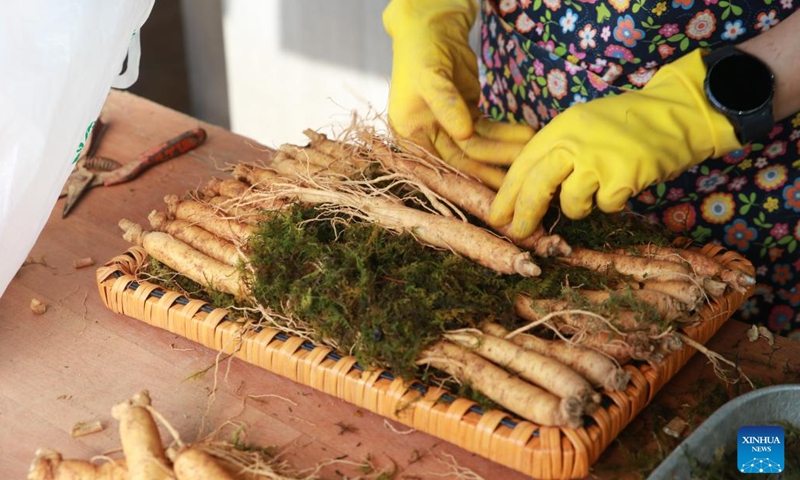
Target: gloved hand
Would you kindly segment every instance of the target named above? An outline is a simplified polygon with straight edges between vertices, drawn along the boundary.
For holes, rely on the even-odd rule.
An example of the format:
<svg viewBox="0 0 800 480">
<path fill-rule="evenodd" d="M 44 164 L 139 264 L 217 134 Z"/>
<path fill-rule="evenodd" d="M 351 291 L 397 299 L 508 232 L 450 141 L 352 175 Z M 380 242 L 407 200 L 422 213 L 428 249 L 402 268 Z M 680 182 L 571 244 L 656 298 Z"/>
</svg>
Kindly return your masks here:
<svg viewBox="0 0 800 480">
<path fill-rule="evenodd" d="M 642 89 L 573 106 L 557 116 L 532 139 L 511 166 L 490 210 L 489 222 L 496 227 L 512 222 L 509 235 L 515 238 L 523 238 L 531 234 L 540 223 L 556 190 L 560 186 L 560 206 L 564 215 L 573 219 L 583 218 L 590 213 L 594 199 L 599 209 L 605 212 L 615 212 L 623 209 L 628 199 L 652 184 L 672 179 L 690 167 L 710 157 L 718 157 L 740 148 L 731 123 L 711 106 L 705 95 L 703 86 L 706 70 L 699 49 L 661 68 Z"/>
<path fill-rule="evenodd" d="M 533 129 L 527 126 L 492 122 L 482 117 L 478 109 L 480 91 L 476 57 L 468 44 L 468 35 L 477 15 L 477 6 L 473 0 L 392 0 L 383 13 L 384 27 L 393 40 L 393 66 L 388 110 L 390 125 L 399 136 L 424 148 L 464 172 L 476 176 L 495 189 L 500 187 L 504 173 L 490 164 L 509 165 L 533 134 Z"/>
</svg>

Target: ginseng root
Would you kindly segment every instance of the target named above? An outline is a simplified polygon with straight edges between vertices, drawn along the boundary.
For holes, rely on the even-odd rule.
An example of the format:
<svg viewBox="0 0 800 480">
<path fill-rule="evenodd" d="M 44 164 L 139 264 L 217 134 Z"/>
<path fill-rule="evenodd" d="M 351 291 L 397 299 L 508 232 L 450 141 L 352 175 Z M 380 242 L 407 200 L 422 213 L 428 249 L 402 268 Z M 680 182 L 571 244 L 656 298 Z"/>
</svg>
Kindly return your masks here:
<svg viewBox="0 0 800 480">
<path fill-rule="evenodd" d="M 314 142 L 313 138 L 310 147 L 301 147 L 289 144 L 284 144 L 279 147 L 279 151 L 294 158 L 297 161 L 301 163 L 308 163 L 323 168 L 325 173 L 335 173 L 347 177 L 355 175 L 366 166 L 366 162 L 359 161 L 358 157 L 349 157 L 345 151 L 335 151 L 334 146 L 338 143 L 328 140 Z"/>
<path fill-rule="evenodd" d="M 171 469 L 165 455 L 158 428 L 148 408 L 151 403 L 148 391 L 144 390 L 134 395 L 131 399 L 116 404 L 112 409 L 112 417 L 119 421 L 120 437 L 130 480 L 166 480 L 172 478 Z"/>
<path fill-rule="evenodd" d="M 370 164 L 363 156 L 364 147 L 359 145 L 345 143 L 330 139 L 324 134 L 309 129 L 305 129 L 303 133 L 310 139 L 309 147 L 337 159 L 342 159 L 353 166 L 350 169 L 363 170 Z"/>
<path fill-rule="evenodd" d="M 219 237 L 230 240 L 237 244 L 244 244 L 255 232 L 255 228 L 237 221 L 220 217 L 214 207 L 192 200 L 181 200 L 175 195 L 169 195 L 164 198 L 170 214 L 175 218 L 197 225 Z"/>
<path fill-rule="evenodd" d="M 645 291 L 656 291 L 670 296 L 678 300 L 686 305 L 692 310 L 699 308 L 702 304 L 705 298 L 703 289 L 698 285 L 681 281 L 661 281 L 654 279 L 642 283 L 642 289 Z"/>
<path fill-rule="evenodd" d="M 210 455 L 197 447 L 190 447 L 182 450 L 173 458 L 174 465 L 173 466 L 175 475 L 178 480 L 235 480 L 236 477 L 226 470 Z"/>
<path fill-rule="evenodd" d="M 437 168 L 428 161 L 417 159 L 405 158 L 401 155 L 392 151 L 388 146 L 381 144 L 376 144 L 372 152 L 377 159 L 387 170 L 399 172 L 411 175 L 433 191 L 452 202 L 465 211 L 488 224 L 489 208 L 495 198 L 495 192 L 485 184 L 445 167 Z M 544 229 L 540 226 L 532 235 L 520 241 L 514 241 L 518 246 L 531 250 L 541 257 L 560 256 L 569 256 L 572 248 L 558 235 L 546 235 Z M 496 230 L 500 234 L 510 238 L 507 226 Z"/>
<path fill-rule="evenodd" d="M 527 296 L 519 294 L 515 302 L 515 312 L 519 317 L 532 322 L 539 322 L 545 315 L 554 314 L 550 322 L 561 329 L 565 328 L 572 332 L 587 329 L 592 331 L 606 329 L 609 324 L 622 331 L 632 331 L 645 330 L 657 334 L 660 330 L 658 324 L 648 322 L 641 312 L 630 310 L 616 310 L 606 318 L 585 308 L 573 308 L 568 300 L 540 299 L 534 300 Z"/>
<path fill-rule="evenodd" d="M 29 469 L 27 476 L 27 480 L 128 480 L 128 474 L 124 460 L 109 461 L 101 464 L 95 464 L 85 460 L 63 459 L 61 454 L 53 450 L 47 449 L 38 449 L 35 453 L 35 457 Z"/>
<path fill-rule="evenodd" d="M 522 378 L 562 398 L 576 398 L 583 406 L 585 412 L 592 413 L 601 400 L 601 395 L 594 390 L 589 382 L 568 366 L 551 358 L 529 350 L 524 349 L 510 341 L 489 334 L 472 331 L 452 331 L 445 334 L 445 338 L 479 355 L 484 358 L 517 374 Z"/>
<path fill-rule="evenodd" d="M 576 345 L 560 340 L 548 340 L 527 334 L 518 334 L 510 338 L 505 337 L 510 333 L 499 324 L 491 323 L 482 325 L 482 330 L 488 334 L 508 340 L 525 349 L 554 359 L 568 366 L 585 378 L 593 385 L 611 391 L 625 390 L 630 378 L 630 373 L 619 367 L 608 357 L 594 350 Z"/>
<path fill-rule="evenodd" d="M 677 263 L 664 260 L 658 260 L 630 255 L 609 253 L 583 248 L 574 248 L 570 256 L 561 258 L 567 265 L 583 267 L 603 273 L 614 272 L 629 276 L 637 281 L 643 281 L 653 279 L 661 281 L 670 281 L 675 280 L 687 282 L 696 277 L 686 266 Z"/>
<path fill-rule="evenodd" d="M 696 251 L 650 244 L 636 247 L 632 249 L 639 255 L 655 259 L 675 262 L 688 265 L 696 276 L 717 277 L 723 282 L 735 290 L 743 293 L 751 286 L 755 284 L 755 278 L 739 270 L 729 269 L 715 259 Z M 615 251 L 619 253 L 624 253 L 630 249 Z"/>
<path fill-rule="evenodd" d="M 256 189 L 268 190 L 271 184 L 282 179 L 282 177 L 272 170 L 249 164 L 239 163 L 233 167 L 232 174 L 235 179 L 249 184 Z"/>
<path fill-rule="evenodd" d="M 198 226 L 180 219 L 170 220 L 164 213 L 153 210 L 148 217 L 151 227 L 157 231 L 166 233 L 172 236 L 203 253 L 230 266 L 237 266 L 247 261 L 246 257 L 230 242 L 220 238 Z"/>
<path fill-rule="evenodd" d="M 573 398 L 562 399 L 521 379 L 477 355 L 449 342 L 441 341 L 426 349 L 421 359 L 416 362 L 421 365 L 430 365 L 470 385 L 495 402 L 524 419 L 546 426 L 567 426 L 574 429 L 582 425 L 581 416 L 583 409 L 577 399 Z"/>
<path fill-rule="evenodd" d="M 250 189 L 250 186 L 246 183 L 235 178 L 222 179 L 216 178 L 211 178 L 206 184 L 202 191 L 205 196 L 216 196 L 221 195 L 232 198 L 244 196 Z"/>
<path fill-rule="evenodd" d="M 253 195 L 257 188 L 235 178 L 222 180 L 217 178 L 212 178 L 201 191 L 205 201 L 216 209 L 220 210 L 228 217 L 233 218 L 242 223 L 252 226 L 257 226 L 259 222 L 265 220 L 267 212 L 279 210 L 285 206 L 285 202 L 275 199 L 264 201 Z M 251 168 L 243 164 L 237 164 L 234 171 L 239 173 L 243 178 L 257 166 Z M 270 179 L 277 178 L 270 175 Z M 261 188 L 267 186 L 262 184 Z"/>
<path fill-rule="evenodd" d="M 205 202 L 217 209 L 226 217 L 235 218 L 239 222 L 250 226 L 257 227 L 259 223 L 267 218 L 264 209 L 260 208 L 255 204 L 245 202 L 243 198 L 233 198 L 220 195 L 208 198 Z M 266 210 L 275 210 L 281 207 L 277 202 Z"/>
<path fill-rule="evenodd" d="M 123 232 L 123 238 L 133 244 L 142 246 L 149 255 L 168 266 L 174 270 L 208 288 L 226 292 L 240 298 L 245 298 L 248 294 L 239 270 L 235 267 L 228 265 L 208 256 L 166 233 L 160 232 L 144 231 L 141 226 L 126 219 L 121 219 L 119 225 Z"/>
<path fill-rule="evenodd" d="M 603 330 L 589 333 L 584 332 L 570 339 L 578 345 L 587 348 L 595 350 L 603 355 L 607 356 L 621 365 L 628 364 L 635 356 L 633 351 L 639 352 L 643 351 L 641 345 L 637 347 L 632 346 L 629 342 L 629 335 L 619 334 L 610 330 Z"/>
<path fill-rule="evenodd" d="M 606 302 L 617 300 L 639 302 L 653 308 L 660 318 L 667 322 L 676 321 L 686 321 L 690 316 L 689 307 L 674 297 L 654 290 L 635 290 L 628 289 L 617 291 L 576 290 L 575 294 L 593 304 L 602 304 Z"/>
</svg>

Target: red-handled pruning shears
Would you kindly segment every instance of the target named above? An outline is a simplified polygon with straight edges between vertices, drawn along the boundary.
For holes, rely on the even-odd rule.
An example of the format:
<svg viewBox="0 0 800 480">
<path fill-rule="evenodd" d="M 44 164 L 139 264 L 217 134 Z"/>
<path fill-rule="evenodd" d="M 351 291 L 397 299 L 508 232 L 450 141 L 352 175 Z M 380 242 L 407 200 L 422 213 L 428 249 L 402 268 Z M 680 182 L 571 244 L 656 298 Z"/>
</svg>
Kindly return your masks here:
<svg viewBox="0 0 800 480">
<path fill-rule="evenodd" d="M 61 193 L 60 197 L 67 196 L 62 215 L 63 219 L 88 189 L 98 186 L 110 186 L 126 182 L 135 178 L 148 168 L 191 151 L 202 144 L 206 140 L 207 135 L 204 129 L 200 128 L 188 131 L 157 146 L 143 153 L 134 161 L 121 166 L 115 161 L 101 157 L 93 156 L 100 138 L 105 129 L 105 124 L 99 121 L 93 134 L 90 148 L 85 159 L 81 160 L 72 173 Z M 97 173 L 92 172 L 91 169 L 104 170 Z"/>
</svg>

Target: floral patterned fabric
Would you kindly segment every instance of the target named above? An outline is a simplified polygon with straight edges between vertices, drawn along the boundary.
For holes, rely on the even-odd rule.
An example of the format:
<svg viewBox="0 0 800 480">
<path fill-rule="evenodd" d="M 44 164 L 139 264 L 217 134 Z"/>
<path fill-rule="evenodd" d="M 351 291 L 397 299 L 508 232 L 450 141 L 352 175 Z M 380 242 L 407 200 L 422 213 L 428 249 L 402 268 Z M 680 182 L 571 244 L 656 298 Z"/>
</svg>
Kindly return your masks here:
<svg viewBox="0 0 800 480">
<path fill-rule="evenodd" d="M 726 43 L 739 43 L 771 28 L 796 10 L 795 0 L 483 0 L 481 33 L 482 41 L 479 64 L 482 87 L 481 110 L 493 120 L 525 122 L 538 129 L 570 105 L 644 86 L 661 66 L 696 48 L 715 48 Z M 756 294 L 746 301 L 736 316 L 742 320 L 766 325 L 770 330 L 800 340 L 800 112 L 777 124 L 768 137 L 720 159 L 709 159 L 670 182 L 653 185 L 628 203 L 631 209 L 701 243 L 718 243 L 747 257 L 757 268 Z"/>
</svg>

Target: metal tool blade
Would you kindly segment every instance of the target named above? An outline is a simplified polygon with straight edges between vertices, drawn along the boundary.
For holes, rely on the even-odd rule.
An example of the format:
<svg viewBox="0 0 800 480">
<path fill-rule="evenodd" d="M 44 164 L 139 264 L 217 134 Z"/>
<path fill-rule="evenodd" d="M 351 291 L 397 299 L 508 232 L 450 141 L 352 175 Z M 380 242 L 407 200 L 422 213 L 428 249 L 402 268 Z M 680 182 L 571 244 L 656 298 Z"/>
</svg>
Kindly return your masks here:
<svg viewBox="0 0 800 480">
<path fill-rule="evenodd" d="M 62 214 L 62 218 L 66 217 L 67 215 L 88 188 L 95 175 L 95 174 L 83 168 L 79 168 L 71 173 L 65 188 L 67 197 Z"/>
</svg>

